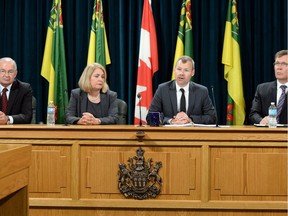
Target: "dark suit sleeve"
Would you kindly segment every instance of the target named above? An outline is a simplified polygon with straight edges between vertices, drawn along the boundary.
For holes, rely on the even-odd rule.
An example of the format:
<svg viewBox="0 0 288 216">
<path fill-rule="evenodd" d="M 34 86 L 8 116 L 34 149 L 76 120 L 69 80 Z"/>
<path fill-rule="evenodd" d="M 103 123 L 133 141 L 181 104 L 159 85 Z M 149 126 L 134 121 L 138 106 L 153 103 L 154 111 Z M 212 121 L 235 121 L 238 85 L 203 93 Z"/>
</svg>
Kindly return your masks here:
<svg viewBox="0 0 288 216">
<path fill-rule="evenodd" d="M 276 96 L 277 94 L 276 81 L 274 82 L 264 83 L 257 86 L 254 98 L 252 102 L 252 104 L 249 115 L 249 123 L 252 124 L 256 123 L 257 124 L 266 116 L 268 116 L 268 109 L 271 103 L 271 102 L 275 102 L 276 105 Z"/>
<path fill-rule="evenodd" d="M 103 108 L 106 110 L 108 110 L 108 111 L 107 115 L 103 115 L 103 117 L 98 119 L 100 119 L 101 120 L 101 124 L 116 124 L 118 121 L 118 110 L 117 97 L 117 93 L 109 90 L 107 93 L 107 95 L 106 99 L 107 99 L 106 103 L 108 107 L 106 108 L 108 109 Z"/>
<path fill-rule="evenodd" d="M 189 116 L 195 124 L 215 124 L 216 122 L 216 114 L 215 110 L 208 93 L 208 89 L 206 87 L 198 85 L 198 88 L 191 94 L 195 94 L 195 98 L 196 98 L 194 102 L 191 102 L 194 104 L 192 109 L 192 113 L 189 113 Z"/>
<path fill-rule="evenodd" d="M 148 117 L 150 112 L 160 112 L 162 124 L 168 124 L 168 122 L 173 116 L 173 111 L 171 103 L 169 96 L 169 89 L 166 84 L 160 84 L 157 89 L 154 95 L 151 103 L 149 109 L 146 119 L 146 120 L 149 125 L 149 119 Z"/>
<path fill-rule="evenodd" d="M 77 122 L 81 117 L 82 116 L 78 116 L 79 110 L 78 111 L 80 100 L 80 89 L 75 89 L 71 91 L 71 93 L 70 98 L 68 106 L 66 113 L 66 120 L 67 124 L 76 124 Z"/>
<path fill-rule="evenodd" d="M 265 117 L 263 112 L 262 111 L 262 107 L 261 96 L 259 92 L 259 86 L 257 86 L 256 92 L 254 98 L 252 102 L 252 106 L 249 115 L 249 120 L 251 124 L 257 123 L 256 124 L 260 123 L 261 119 L 262 121 L 263 117 Z"/>
<path fill-rule="evenodd" d="M 11 112 L 8 115 L 12 116 L 13 120 L 13 124 L 29 124 L 31 123 L 32 115 L 32 94 L 33 94 L 31 85 L 23 82 L 17 81 L 19 87 L 15 90 L 12 90 L 17 92 L 14 99 L 13 99 L 13 103 L 11 108 Z M 15 96 L 9 95 L 12 97 L 8 99 L 10 100 L 11 98 Z"/>
</svg>

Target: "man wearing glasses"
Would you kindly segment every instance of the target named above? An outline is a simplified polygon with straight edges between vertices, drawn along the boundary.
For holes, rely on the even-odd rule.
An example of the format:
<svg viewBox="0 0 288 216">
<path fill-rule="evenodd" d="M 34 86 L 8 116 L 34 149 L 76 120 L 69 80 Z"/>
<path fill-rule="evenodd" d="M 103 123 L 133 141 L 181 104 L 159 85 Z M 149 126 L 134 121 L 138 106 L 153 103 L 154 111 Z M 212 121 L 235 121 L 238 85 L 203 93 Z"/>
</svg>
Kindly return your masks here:
<svg viewBox="0 0 288 216">
<path fill-rule="evenodd" d="M 287 108 L 288 74 L 288 50 L 281 50 L 275 54 L 274 70 L 276 79 L 275 81 L 263 83 L 258 85 L 256 91 L 255 96 L 252 103 L 252 107 L 249 115 L 249 119 L 251 124 L 268 124 L 269 119 L 268 114 L 268 109 L 272 101 L 277 105 L 277 124 L 287 124 Z"/>
<path fill-rule="evenodd" d="M 0 58 L 0 90 L 1 94 L 0 103 L 0 125 L 7 124 L 28 124 L 31 122 L 32 114 L 32 88 L 30 84 L 22 82 L 16 79 L 17 73 L 17 67 L 16 62 L 12 59 L 8 57 Z"/>
</svg>

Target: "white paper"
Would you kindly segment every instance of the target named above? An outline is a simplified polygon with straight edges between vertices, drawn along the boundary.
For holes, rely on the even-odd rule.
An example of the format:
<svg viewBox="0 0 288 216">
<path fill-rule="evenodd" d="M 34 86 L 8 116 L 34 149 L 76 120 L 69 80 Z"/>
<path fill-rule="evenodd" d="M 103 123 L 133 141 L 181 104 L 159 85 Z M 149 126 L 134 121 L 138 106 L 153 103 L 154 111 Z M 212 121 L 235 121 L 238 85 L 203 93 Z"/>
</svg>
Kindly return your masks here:
<svg viewBox="0 0 288 216">
<path fill-rule="evenodd" d="M 268 127 L 268 124 L 256 124 L 255 122 L 254 126 L 259 127 Z M 287 127 L 288 125 L 286 124 L 277 124 L 277 127 Z"/>
<path fill-rule="evenodd" d="M 164 127 L 192 127 L 193 125 L 193 123 L 189 123 L 185 124 L 165 124 Z"/>
<path fill-rule="evenodd" d="M 216 124 L 194 124 L 195 127 L 216 127 Z"/>
</svg>

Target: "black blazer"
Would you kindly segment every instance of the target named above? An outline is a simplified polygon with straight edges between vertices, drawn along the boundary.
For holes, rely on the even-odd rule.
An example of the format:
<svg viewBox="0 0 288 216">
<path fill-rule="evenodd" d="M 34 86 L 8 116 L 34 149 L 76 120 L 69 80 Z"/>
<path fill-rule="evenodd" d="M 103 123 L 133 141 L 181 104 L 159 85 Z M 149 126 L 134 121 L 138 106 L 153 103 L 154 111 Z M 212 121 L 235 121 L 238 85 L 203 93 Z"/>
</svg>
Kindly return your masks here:
<svg viewBox="0 0 288 216">
<path fill-rule="evenodd" d="M 19 81 L 17 79 L 13 81 L 10 92 L 8 102 L 7 111 L 6 115 L 12 116 L 13 120 L 13 124 L 29 124 L 31 123 L 32 115 L 32 88 L 30 84 L 23 82 Z M 0 101 L 1 111 L 2 109 L 2 102 L 0 97 Z"/>
<path fill-rule="evenodd" d="M 255 96 L 252 102 L 252 105 L 249 116 L 249 120 L 250 124 L 258 123 L 266 116 L 268 116 L 268 110 L 271 103 L 271 102 L 275 102 L 276 106 L 277 104 L 277 81 L 271 81 L 273 82 L 269 82 L 263 83 L 258 85 L 256 91 Z M 282 110 L 279 116 L 279 122 L 277 123 L 283 124 L 287 124 L 287 93 L 286 96 L 283 106 Z"/>
<path fill-rule="evenodd" d="M 68 124 L 76 124 L 78 120 L 82 117 L 82 112 L 87 112 L 87 108 L 88 94 L 85 92 L 80 90 L 80 88 L 72 89 L 69 104 L 66 113 L 66 120 Z M 101 124 L 116 124 L 118 120 L 118 113 L 117 94 L 116 92 L 109 90 L 105 93 L 101 92 L 100 97 L 101 102 L 100 104 L 101 108 L 102 116 L 96 117 L 101 120 Z"/>
<path fill-rule="evenodd" d="M 216 113 L 211 101 L 209 97 L 208 90 L 205 86 L 190 81 L 189 88 L 189 103 L 188 107 L 187 114 L 192 120 L 194 123 L 201 124 L 216 124 Z M 163 123 L 167 124 L 170 119 L 177 114 L 177 104 L 176 87 L 175 80 L 160 84 L 156 91 L 151 103 L 148 114 L 150 112 L 160 112 L 163 119 Z M 147 123 L 149 120 L 147 117 Z"/>
</svg>

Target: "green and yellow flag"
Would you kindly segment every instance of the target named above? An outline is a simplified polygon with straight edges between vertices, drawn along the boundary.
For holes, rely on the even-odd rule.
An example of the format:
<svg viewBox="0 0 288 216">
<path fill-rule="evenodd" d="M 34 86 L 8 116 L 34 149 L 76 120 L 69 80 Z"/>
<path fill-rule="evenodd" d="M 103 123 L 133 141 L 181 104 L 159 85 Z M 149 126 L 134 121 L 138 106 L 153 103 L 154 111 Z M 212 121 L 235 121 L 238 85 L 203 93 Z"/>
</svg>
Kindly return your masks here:
<svg viewBox="0 0 288 216">
<path fill-rule="evenodd" d="M 101 64 L 105 69 L 106 65 L 111 64 L 106 33 L 103 15 L 103 11 L 102 0 L 94 0 L 94 5 L 93 9 L 92 22 L 91 29 L 89 46 L 87 64 L 93 63 L 96 62 Z"/>
<path fill-rule="evenodd" d="M 245 102 L 243 94 L 242 74 L 241 65 L 240 50 L 239 41 L 239 26 L 237 13 L 236 0 L 229 0 L 225 31 L 223 50 L 222 59 L 222 64 L 224 64 L 224 77 L 228 84 L 228 92 L 227 115 L 227 125 L 243 125 L 245 118 Z"/>
<path fill-rule="evenodd" d="M 64 42 L 63 25 L 61 4 L 61 0 L 54 0 L 50 13 L 50 17 L 49 22 L 47 33 L 44 53 L 41 71 L 41 74 L 49 83 L 48 104 L 50 100 L 53 101 L 56 107 L 56 123 L 64 123 L 65 115 L 64 111 L 68 103 L 67 91 L 67 85 L 66 66 L 65 53 Z"/>
<path fill-rule="evenodd" d="M 192 23 L 192 18 L 191 1 L 189 0 L 183 0 L 181 8 L 180 20 L 179 25 L 177 40 L 176 45 L 174 60 L 173 69 L 174 70 L 175 65 L 178 58 L 184 55 L 191 56 L 189 57 L 193 58 L 193 44 Z M 171 80 L 175 79 L 173 71 L 172 70 L 172 75 Z"/>
</svg>

